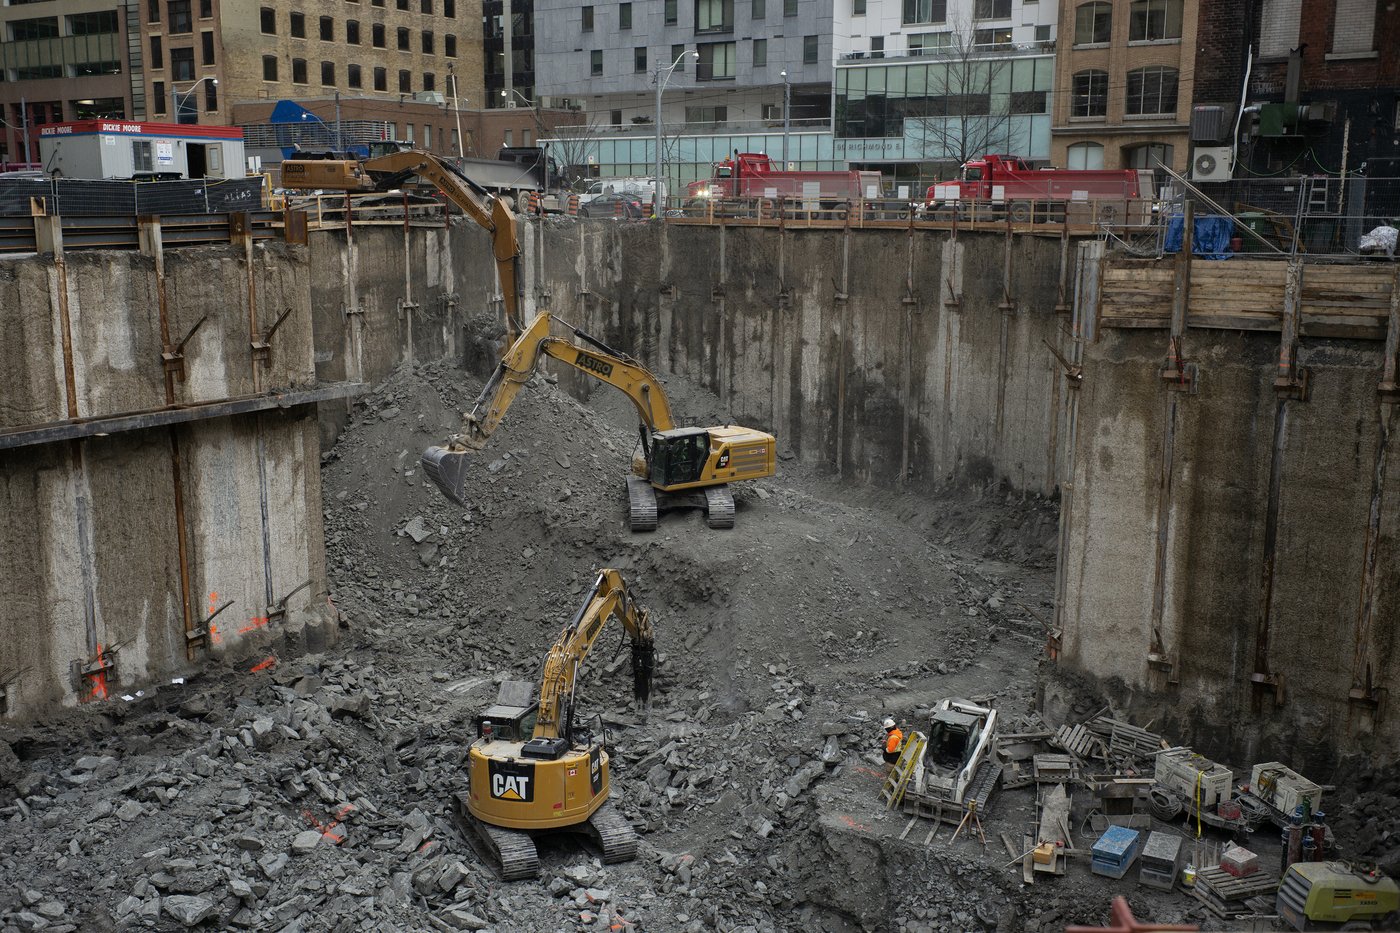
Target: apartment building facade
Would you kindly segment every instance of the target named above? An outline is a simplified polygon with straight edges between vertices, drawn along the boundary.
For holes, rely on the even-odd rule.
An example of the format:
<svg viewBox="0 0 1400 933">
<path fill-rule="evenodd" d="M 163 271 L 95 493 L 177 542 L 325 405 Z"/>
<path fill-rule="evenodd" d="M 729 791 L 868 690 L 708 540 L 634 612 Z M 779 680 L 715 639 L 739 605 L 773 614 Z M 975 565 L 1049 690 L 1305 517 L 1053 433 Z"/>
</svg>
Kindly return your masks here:
<svg viewBox="0 0 1400 933">
<path fill-rule="evenodd" d="M 1199 12 L 1200 0 L 1062 0 L 1059 16 L 1051 158 L 1056 165 L 1071 168 L 1157 168 L 1158 160 L 1179 172 L 1187 168 L 1189 153 L 1189 127 L 1194 88 Z M 1238 3 L 1213 5 L 1232 8 L 1240 15 Z"/>
<path fill-rule="evenodd" d="M 8 125 L 0 126 L 0 163 L 25 162 L 25 129 L 29 137 L 29 161 L 38 162 L 38 126 L 47 123 L 115 117 L 124 118 L 135 115 L 143 104 L 139 47 L 131 48 L 128 39 L 140 31 L 128 5 L 111 0 L 41 0 L 0 6 L 0 110 L 0 118 Z"/>
</svg>

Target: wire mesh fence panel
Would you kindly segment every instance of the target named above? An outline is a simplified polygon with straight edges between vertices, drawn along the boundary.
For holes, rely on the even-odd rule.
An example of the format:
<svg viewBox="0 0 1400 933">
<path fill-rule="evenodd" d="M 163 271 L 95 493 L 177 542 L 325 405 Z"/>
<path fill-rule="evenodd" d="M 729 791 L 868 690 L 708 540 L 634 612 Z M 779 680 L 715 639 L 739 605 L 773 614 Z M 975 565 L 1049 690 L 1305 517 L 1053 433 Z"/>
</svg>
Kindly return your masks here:
<svg viewBox="0 0 1400 933">
<path fill-rule="evenodd" d="M 27 217 L 32 215 L 31 203 L 35 198 L 42 201 L 44 211 L 50 214 L 81 216 L 131 216 L 143 214 L 198 214 L 256 210 L 264 207 L 263 180 L 259 177 L 233 179 L 201 179 L 154 181 L 68 179 L 0 179 L 0 216 Z"/>
</svg>

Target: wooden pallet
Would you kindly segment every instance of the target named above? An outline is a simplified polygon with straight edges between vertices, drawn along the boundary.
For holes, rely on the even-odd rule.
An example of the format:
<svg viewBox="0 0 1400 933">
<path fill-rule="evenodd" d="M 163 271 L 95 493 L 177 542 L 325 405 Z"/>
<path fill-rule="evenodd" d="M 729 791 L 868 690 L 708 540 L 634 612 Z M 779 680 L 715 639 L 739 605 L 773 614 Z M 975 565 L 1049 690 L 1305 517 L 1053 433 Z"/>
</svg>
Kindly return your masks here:
<svg viewBox="0 0 1400 933">
<path fill-rule="evenodd" d="M 1079 781 L 1081 774 L 1080 761 L 1072 755 L 1040 754 L 1032 758 L 1034 782 L 1040 784 L 1050 784 L 1069 783 Z"/>
<path fill-rule="evenodd" d="M 1108 749 L 1104 741 L 1082 724 L 1076 724 L 1072 726 L 1062 724 L 1050 740 L 1052 746 L 1060 748 L 1082 760 L 1096 758 L 1108 760 Z"/>
<path fill-rule="evenodd" d="M 1268 894 L 1277 890 L 1279 883 L 1278 875 L 1262 871 L 1243 877 L 1236 877 L 1218 867 L 1202 869 L 1198 872 L 1192 894 L 1217 917 L 1228 919 L 1235 914 L 1248 911 L 1245 901 L 1256 896 Z"/>
</svg>

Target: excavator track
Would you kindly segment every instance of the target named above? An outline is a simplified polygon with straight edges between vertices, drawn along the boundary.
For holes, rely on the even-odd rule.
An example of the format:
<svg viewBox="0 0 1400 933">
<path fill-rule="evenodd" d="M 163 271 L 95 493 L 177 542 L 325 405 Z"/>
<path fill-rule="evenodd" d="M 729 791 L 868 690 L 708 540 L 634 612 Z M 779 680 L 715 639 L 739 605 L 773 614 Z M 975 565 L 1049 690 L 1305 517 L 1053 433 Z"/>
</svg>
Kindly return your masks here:
<svg viewBox="0 0 1400 933">
<path fill-rule="evenodd" d="M 654 531 L 657 526 L 657 499 L 655 491 L 648 481 L 638 476 L 628 476 L 627 481 L 629 525 L 633 532 Z"/>
<path fill-rule="evenodd" d="M 732 529 L 735 524 L 735 505 L 733 497 L 727 485 L 720 485 L 704 488 L 706 500 L 708 526 L 713 529 Z"/>
<path fill-rule="evenodd" d="M 977 771 L 967 789 L 964 796 L 965 801 L 977 800 L 978 813 L 985 814 L 988 810 L 998 782 L 1002 774 L 1002 768 L 988 759 Z"/>
<path fill-rule="evenodd" d="M 635 858 L 639 839 L 633 826 L 609 803 L 605 803 L 589 818 L 588 825 L 591 835 L 600 849 L 605 863 L 613 863 L 629 861 Z"/>
<path fill-rule="evenodd" d="M 481 856 L 494 864 L 502 880 L 510 881 L 536 877 L 539 872 L 538 854 L 534 840 L 528 833 L 489 825 L 474 817 L 468 809 L 466 794 L 457 793 L 453 799 L 453 810 L 460 828 Z"/>
</svg>

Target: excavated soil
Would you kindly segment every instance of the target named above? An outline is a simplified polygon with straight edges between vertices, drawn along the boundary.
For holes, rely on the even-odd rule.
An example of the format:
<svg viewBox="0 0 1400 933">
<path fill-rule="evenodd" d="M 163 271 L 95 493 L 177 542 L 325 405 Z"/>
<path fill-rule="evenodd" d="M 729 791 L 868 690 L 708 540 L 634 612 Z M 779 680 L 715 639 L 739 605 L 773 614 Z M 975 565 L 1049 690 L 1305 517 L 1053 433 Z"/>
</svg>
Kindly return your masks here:
<svg viewBox="0 0 1400 933">
<path fill-rule="evenodd" d="M 996 704 L 1007 729 L 1035 726 L 1035 683 L 1049 610 L 1056 516 L 1052 504 L 988 489 L 929 497 L 848 487 L 785 458 L 776 477 L 739 488 L 736 529 L 712 531 L 697 511 L 667 514 L 653 535 L 626 531 L 622 482 L 637 435 L 625 400 L 596 393 L 587 408 L 544 377 L 531 383 L 474 467 L 469 508 L 452 506 L 424 481 L 417 454 L 453 429 L 481 382 L 441 365 L 402 370 L 359 404 L 338 443 L 322 457 L 330 596 L 343 615 L 340 644 L 322 654 L 266 653 L 275 663 L 214 666 L 201 678 L 0 735 L 0 854 L 0 929 L 499 930 L 503 931 L 1060 930 L 1066 922 L 1102 922 L 1112 893 L 1127 893 L 1159 922 L 1201 916 L 1193 901 L 1089 877 L 1081 864 L 1070 877 L 1025 888 L 1000 839 L 1019 836 L 1035 809 L 1030 791 L 1006 792 L 984 822 L 989 844 L 917 830 L 901 841 L 906 820 L 880 807 L 879 721 L 888 714 L 918 729 L 937 700 L 954 694 Z M 448 816 L 477 711 L 490 703 L 501 679 L 536 679 L 541 658 L 600 567 L 617 567 L 656 618 L 658 675 L 649 709 L 632 703 L 622 632 L 603 634 L 579 686 L 584 716 L 601 716 L 611 741 L 615 801 L 644 839 L 635 863 L 603 866 L 588 847 L 564 837 L 541 845 L 541 879 L 502 885 L 477 857 Z M 675 406 L 702 424 L 728 420 L 713 396 L 672 383 Z"/>
</svg>

